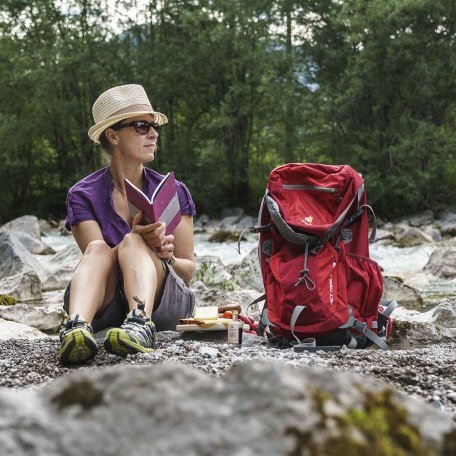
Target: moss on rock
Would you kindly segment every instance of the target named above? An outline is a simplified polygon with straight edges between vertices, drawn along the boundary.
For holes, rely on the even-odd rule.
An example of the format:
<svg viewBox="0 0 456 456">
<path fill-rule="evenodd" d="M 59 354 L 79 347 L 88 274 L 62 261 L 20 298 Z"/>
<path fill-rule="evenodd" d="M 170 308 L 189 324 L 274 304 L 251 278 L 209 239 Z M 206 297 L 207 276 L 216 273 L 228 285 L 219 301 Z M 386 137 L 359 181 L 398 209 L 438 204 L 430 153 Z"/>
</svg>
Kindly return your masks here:
<svg viewBox="0 0 456 456">
<path fill-rule="evenodd" d="M 238 241 L 239 233 L 233 232 L 226 230 L 220 230 L 216 232 L 215 232 L 209 237 L 208 241 L 211 242 L 223 243 L 224 242 L 236 242 Z M 241 240 L 245 240 L 244 236 Z"/>
<path fill-rule="evenodd" d="M 52 398 L 51 402 L 55 404 L 59 409 L 63 409 L 73 405 L 79 405 L 86 411 L 91 409 L 103 403 L 103 392 L 99 389 L 89 380 L 81 380 L 79 381 L 75 381 L 63 389 L 62 391 Z"/>
<path fill-rule="evenodd" d="M 407 321 L 395 320 L 393 324 L 393 329 L 390 337 L 388 340 L 388 345 L 394 346 L 399 344 L 408 336 L 410 332 L 413 328 L 413 324 Z"/>
<path fill-rule="evenodd" d="M 397 403 L 391 390 L 384 390 L 377 393 L 358 391 L 360 398 L 360 406 L 348 409 L 345 414 L 333 416 L 325 413 L 324 404 L 326 400 L 336 400 L 327 393 L 320 390 L 316 390 L 312 392 L 316 412 L 320 417 L 319 426 L 326 436 L 321 434 L 314 440 L 312 432 L 295 427 L 289 427 L 285 430 L 285 434 L 294 438 L 295 442 L 294 448 L 287 454 L 291 456 L 306 454 L 313 456 L 340 455 L 347 456 L 400 456 L 430 456 L 436 453 L 426 445 L 418 429 L 409 422 L 407 411 Z M 356 395 L 356 389 L 352 392 Z"/>
<path fill-rule="evenodd" d="M 7 294 L 0 294 L 0 305 L 12 306 L 16 304 L 17 303 L 16 299 L 11 296 Z"/>
</svg>

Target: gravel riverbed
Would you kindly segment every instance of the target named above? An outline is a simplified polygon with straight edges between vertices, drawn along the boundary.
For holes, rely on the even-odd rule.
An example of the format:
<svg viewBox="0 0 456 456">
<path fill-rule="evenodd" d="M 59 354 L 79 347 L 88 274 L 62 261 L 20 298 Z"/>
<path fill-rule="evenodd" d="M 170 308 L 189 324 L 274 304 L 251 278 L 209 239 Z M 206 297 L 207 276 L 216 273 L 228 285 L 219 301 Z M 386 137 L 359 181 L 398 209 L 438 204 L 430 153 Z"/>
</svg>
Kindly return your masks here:
<svg viewBox="0 0 456 456">
<path fill-rule="evenodd" d="M 180 333 L 166 332 L 159 333 L 157 350 L 149 354 L 132 355 L 124 359 L 106 353 L 101 346 L 98 354 L 94 361 L 88 365 L 69 368 L 59 365 L 57 355 L 59 344 L 57 337 L 46 340 L 29 341 L 25 340 L 0 341 L 0 387 L 19 389 L 46 384 L 56 378 L 81 369 L 89 369 L 124 364 L 138 365 L 157 364 L 172 361 L 178 361 L 207 372 L 216 376 L 222 375 L 233 366 L 254 359 L 279 359 L 292 366 L 307 366 L 326 367 L 330 376 L 331 370 L 353 372 L 372 375 L 384 381 L 392 387 L 405 393 L 425 400 L 449 415 L 456 421 L 456 343 L 437 345 L 419 349 L 379 351 L 374 349 L 360 350 L 351 350 L 343 349 L 337 352 L 295 353 L 290 349 L 282 350 L 269 347 L 263 339 L 246 333 L 243 347 L 234 347 L 221 342 L 185 338 Z"/>
</svg>

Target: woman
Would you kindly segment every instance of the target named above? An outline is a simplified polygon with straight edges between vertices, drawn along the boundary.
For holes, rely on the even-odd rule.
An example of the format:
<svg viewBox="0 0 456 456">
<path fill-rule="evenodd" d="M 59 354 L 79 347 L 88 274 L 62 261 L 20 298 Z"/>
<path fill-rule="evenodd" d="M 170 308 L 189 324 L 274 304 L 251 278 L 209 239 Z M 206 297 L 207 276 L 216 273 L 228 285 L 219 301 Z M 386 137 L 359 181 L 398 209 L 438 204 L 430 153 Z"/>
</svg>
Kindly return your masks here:
<svg viewBox="0 0 456 456">
<path fill-rule="evenodd" d="M 190 193 L 182 183 L 176 182 L 182 219 L 172 235 L 165 235 L 165 226 L 161 223 L 141 225 L 141 212 L 131 219 L 125 192 L 124 177 L 150 196 L 163 177 L 143 164 L 154 159 L 160 125 L 167 122 L 166 116 L 154 111 L 142 85 L 124 85 L 108 89 L 93 104 L 94 125 L 89 130 L 89 137 L 110 155 L 110 165 L 77 182 L 68 192 L 66 228 L 71 230 L 83 256 L 65 293 L 64 307 L 71 317 L 60 334 L 61 345 L 59 356 L 62 364 L 82 363 L 91 360 L 98 351 L 92 328 L 97 331 L 111 326 L 103 341 L 106 351 L 122 356 L 132 353 L 153 351 L 155 344 L 155 330 L 174 329 L 179 319 L 189 316 L 193 313 L 194 297 L 187 285 L 195 271 L 193 236 L 193 217 L 195 209 Z"/>
</svg>

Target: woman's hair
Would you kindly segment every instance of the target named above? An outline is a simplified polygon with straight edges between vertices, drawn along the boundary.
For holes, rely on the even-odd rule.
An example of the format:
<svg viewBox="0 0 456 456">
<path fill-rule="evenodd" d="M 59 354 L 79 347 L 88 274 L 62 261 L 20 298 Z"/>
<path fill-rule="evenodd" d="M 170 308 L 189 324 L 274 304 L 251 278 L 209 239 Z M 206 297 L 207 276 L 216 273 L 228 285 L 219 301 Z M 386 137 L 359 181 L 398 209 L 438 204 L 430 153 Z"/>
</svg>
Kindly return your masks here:
<svg viewBox="0 0 456 456">
<path fill-rule="evenodd" d="M 106 130 L 100 134 L 99 139 L 100 147 L 103 153 L 107 153 L 110 157 L 112 154 L 112 148 L 111 144 L 107 138 L 105 132 Z M 116 123 L 109 127 L 108 128 L 114 129 L 123 123 L 123 120 L 120 120 L 120 121 Z"/>
<path fill-rule="evenodd" d="M 111 154 L 111 144 L 107 138 L 105 132 L 102 132 L 99 138 L 100 147 L 103 153 L 104 152 L 110 154 Z"/>
</svg>

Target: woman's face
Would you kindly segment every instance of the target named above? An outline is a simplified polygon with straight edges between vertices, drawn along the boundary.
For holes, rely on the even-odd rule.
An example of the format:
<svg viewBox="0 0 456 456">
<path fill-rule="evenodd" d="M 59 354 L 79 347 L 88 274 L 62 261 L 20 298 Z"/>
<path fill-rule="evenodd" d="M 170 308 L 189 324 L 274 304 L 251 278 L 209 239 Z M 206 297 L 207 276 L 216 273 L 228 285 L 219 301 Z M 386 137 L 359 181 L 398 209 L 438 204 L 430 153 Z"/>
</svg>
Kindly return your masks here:
<svg viewBox="0 0 456 456">
<path fill-rule="evenodd" d="M 147 134 L 138 133 L 133 125 L 115 131 L 115 135 L 117 138 L 117 146 L 116 148 L 123 157 L 143 163 L 153 161 L 159 134 L 152 126 Z M 153 115 L 147 114 L 125 119 L 121 124 L 126 124 L 135 121 L 145 121 L 153 124 Z"/>
</svg>

